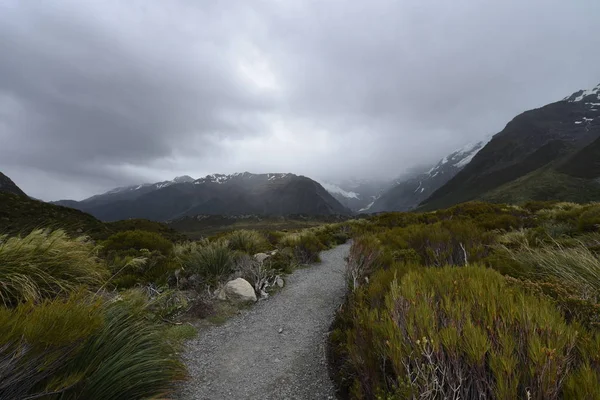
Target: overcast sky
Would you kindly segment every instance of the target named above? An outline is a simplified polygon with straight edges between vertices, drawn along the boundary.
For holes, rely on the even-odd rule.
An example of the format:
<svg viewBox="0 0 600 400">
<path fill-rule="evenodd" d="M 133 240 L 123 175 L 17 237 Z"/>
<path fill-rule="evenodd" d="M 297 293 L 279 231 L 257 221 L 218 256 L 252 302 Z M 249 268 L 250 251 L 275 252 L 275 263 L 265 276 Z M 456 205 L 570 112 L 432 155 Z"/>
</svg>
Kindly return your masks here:
<svg viewBox="0 0 600 400">
<path fill-rule="evenodd" d="M 125 184 L 158 181 L 185 174 L 198 177 L 211 173 L 254 172 L 292 172 L 320 179 L 394 177 L 417 164 L 431 163 L 458 147 L 500 131 L 507 122 L 522 111 L 556 101 L 581 88 L 591 88 L 600 82 L 600 0 L 257 0 L 209 1 L 187 0 L 0 0 L 0 169 L 30 195 L 46 200 L 69 198 L 79 199 Z"/>
</svg>

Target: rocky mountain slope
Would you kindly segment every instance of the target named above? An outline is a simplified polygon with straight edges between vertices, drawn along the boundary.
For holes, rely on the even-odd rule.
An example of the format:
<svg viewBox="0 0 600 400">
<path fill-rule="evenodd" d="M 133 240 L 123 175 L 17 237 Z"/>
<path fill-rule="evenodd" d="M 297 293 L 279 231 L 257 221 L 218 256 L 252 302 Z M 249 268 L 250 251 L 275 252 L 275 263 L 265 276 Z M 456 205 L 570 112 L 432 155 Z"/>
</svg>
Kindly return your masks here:
<svg viewBox="0 0 600 400">
<path fill-rule="evenodd" d="M 69 206 L 88 212 L 100 219 L 108 221 L 131 218 L 143 218 L 160 221 L 170 220 L 185 216 L 204 215 L 245 215 L 249 214 L 262 215 L 281 215 L 296 214 L 321 215 L 350 214 L 349 210 L 332 197 L 320 184 L 306 177 L 292 174 L 253 174 L 246 172 L 229 175 L 217 174 L 195 179 L 186 176 L 170 181 L 114 189 L 104 194 L 91 197 L 80 202 L 68 201 L 61 201 L 57 204 Z"/>
<path fill-rule="evenodd" d="M 7 176 L 0 172 L 0 192 L 6 192 L 15 194 L 21 196 L 26 196 L 25 192 L 24 192 Z"/>
<path fill-rule="evenodd" d="M 594 179 L 600 176 L 597 160 L 594 156 L 598 152 L 600 133 L 600 85 L 590 90 L 581 90 L 559 101 L 534 110 L 527 111 L 516 117 L 483 148 L 475 155 L 470 163 L 451 180 L 431 195 L 423 204 L 424 209 L 439 208 L 474 199 L 480 199 L 509 201 L 577 199 L 583 201 L 597 200 Z"/>
<path fill-rule="evenodd" d="M 371 205 L 362 210 L 362 212 L 372 213 L 388 211 L 407 211 L 416 208 L 420 203 L 426 199 L 436 190 L 445 184 L 468 164 L 481 148 L 485 145 L 486 141 L 466 145 L 462 148 L 455 151 L 441 160 L 429 170 L 398 181 L 390 188 L 379 196 Z"/>
</svg>

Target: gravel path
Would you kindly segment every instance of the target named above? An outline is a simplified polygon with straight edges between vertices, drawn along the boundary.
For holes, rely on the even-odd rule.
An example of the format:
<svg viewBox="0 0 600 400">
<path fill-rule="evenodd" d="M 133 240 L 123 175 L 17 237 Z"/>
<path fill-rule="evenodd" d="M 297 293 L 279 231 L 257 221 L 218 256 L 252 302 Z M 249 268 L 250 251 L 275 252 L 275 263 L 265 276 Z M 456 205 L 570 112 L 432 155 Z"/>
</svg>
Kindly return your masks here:
<svg viewBox="0 0 600 400">
<path fill-rule="evenodd" d="M 326 357 L 326 336 L 336 310 L 342 301 L 345 289 L 343 272 L 349 244 L 321 253 L 322 263 L 298 270 L 288 277 L 285 288 L 268 300 L 261 301 L 250 309 L 218 326 L 212 327 L 200 333 L 199 337 L 189 343 L 185 358 L 191 378 L 181 389 L 178 398 L 191 400 L 246 399 L 278 400 L 287 399 L 335 399 L 334 387 L 328 376 Z"/>
</svg>

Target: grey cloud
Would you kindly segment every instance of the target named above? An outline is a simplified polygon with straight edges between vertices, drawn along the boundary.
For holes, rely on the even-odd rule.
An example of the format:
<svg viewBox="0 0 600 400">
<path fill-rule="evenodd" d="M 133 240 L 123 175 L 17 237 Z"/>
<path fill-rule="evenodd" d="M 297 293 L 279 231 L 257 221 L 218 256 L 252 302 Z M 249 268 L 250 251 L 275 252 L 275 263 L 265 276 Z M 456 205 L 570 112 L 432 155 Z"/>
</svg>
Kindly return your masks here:
<svg viewBox="0 0 600 400">
<path fill-rule="evenodd" d="M 240 169 L 262 172 L 275 169 L 316 176 L 394 176 L 415 165 L 430 162 L 466 142 L 494 133 L 519 112 L 559 99 L 580 88 L 600 83 L 597 25 L 600 9 L 597 1 L 515 0 L 405 1 L 315 1 L 141 2 L 59 0 L 50 2 L 5 0 L 0 6 L 0 168 L 30 193 L 48 199 L 85 196 L 115 186 L 142 180 L 164 179 L 175 173 L 233 172 Z M 313 150 L 302 141 L 313 141 L 321 147 Z"/>
</svg>

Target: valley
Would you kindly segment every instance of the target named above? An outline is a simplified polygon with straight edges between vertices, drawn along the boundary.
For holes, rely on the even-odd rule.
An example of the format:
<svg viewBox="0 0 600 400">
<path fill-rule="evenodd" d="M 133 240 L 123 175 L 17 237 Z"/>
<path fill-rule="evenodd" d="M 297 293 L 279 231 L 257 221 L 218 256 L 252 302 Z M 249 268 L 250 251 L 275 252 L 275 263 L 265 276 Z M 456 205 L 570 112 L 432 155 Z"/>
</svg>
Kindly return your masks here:
<svg viewBox="0 0 600 400">
<path fill-rule="evenodd" d="M 438 2 L 154 2 L 9 2 L 0 9 L 0 400 L 284 399 L 409 400 L 588 400 L 600 398 L 600 84 L 571 92 L 597 79 L 597 27 L 600 9 L 590 2 L 505 1 L 492 5 L 469 0 L 452 6 Z"/>
</svg>

